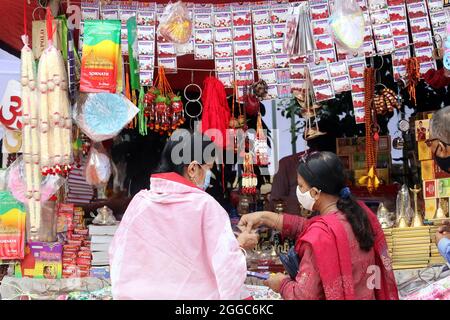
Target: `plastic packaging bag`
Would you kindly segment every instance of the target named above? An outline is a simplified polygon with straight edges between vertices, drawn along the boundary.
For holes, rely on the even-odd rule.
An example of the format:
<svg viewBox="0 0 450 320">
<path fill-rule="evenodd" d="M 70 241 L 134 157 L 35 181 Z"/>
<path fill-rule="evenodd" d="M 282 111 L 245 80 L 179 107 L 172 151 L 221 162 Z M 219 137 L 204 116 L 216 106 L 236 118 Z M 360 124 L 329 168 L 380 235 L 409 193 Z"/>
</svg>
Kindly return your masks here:
<svg viewBox="0 0 450 320">
<path fill-rule="evenodd" d="M 95 216 L 92 212 L 90 216 L 94 217 L 92 224 L 99 225 L 114 225 L 118 222 L 113 214 L 113 211 L 109 208 L 105 206 L 101 208 L 96 209 L 98 214 Z"/>
<path fill-rule="evenodd" d="M 329 19 L 330 30 L 336 43 L 345 50 L 352 52 L 356 52 L 363 45 L 365 33 L 365 22 L 362 10 L 356 0 L 336 0 L 332 10 L 332 14 Z"/>
<path fill-rule="evenodd" d="M 84 24 L 84 33 L 81 70 L 80 89 L 81 92 L 109 92 L 114 93 L 116 91 L 121 53 L 120 47 L 121 27 L 121 22 L 118 20 L 87 20 Z"/>
<path fill-rule="evenodd" d="M 134 104 L 121 94 L 101 93 L 89 94 L 81 99 L 75 108 L 75 120 L 80 129 L 93 141 L 98 142 L 111 139 L 118 135 L 123 128 L 135 117 L 139 110 Z"/>
<path fill-rule="evenodd" d="M 13 162 L 7 170 L 7 185 L 8 189 L 14 197 L 14 198 L 23 203 L 28 203 L 27 191 L 27 187 L 25 175 L 25 164 L 22 157 L 20 157 L 14 162 Z M 65 179 L 57 175 L 50 175 L 43 178 L 41 182 L 40 197 L 41 204 L 48 201 L 60 188 L 64 183 Z"/>
<path fill-rule="evenodd" d="M 316 48 L 312 30 L 312 26 L 308 2 L 300 2 L 292 5 L 289 9 L 288 14 L 288 18 L 286 22 L 286 35 L 283 46 L 283 53 L 296 56 L 305 56 L 317 49 Z"/>
<path fill-rule="evenodd" d="M 177 3 L 167 5 L 162 16 L 161 21 L 158 28 L 158 33 L 163 36 L 167 41 L 179 44 L 183 44 L 189 41 L 192 34 L 192 21 L 190 17 L 189 12 L 186 6 L 181 1 L 175 2 Z"/>
<path fill-rule="evenodd" d="M 87 161 L 85 169 L 86 182 L 90 185 L 97 187 L 101 187 L 105 186 L 108 182 L 111 176 L 112 171 L 110 159 L 102 145 L 99 143 L 95 143 L 91 148 Z"/>
<path fill-rule="evenodd" d="M 24 253 L 26 215 L 24 206 L 15 199 L 14 199 L 10 193 L 6 191 L 2 191 L 0 194 L 0 221 L 3 221 L 0 225 L 0 260 L 23 259 L 25 252 Z"/>
</svg>

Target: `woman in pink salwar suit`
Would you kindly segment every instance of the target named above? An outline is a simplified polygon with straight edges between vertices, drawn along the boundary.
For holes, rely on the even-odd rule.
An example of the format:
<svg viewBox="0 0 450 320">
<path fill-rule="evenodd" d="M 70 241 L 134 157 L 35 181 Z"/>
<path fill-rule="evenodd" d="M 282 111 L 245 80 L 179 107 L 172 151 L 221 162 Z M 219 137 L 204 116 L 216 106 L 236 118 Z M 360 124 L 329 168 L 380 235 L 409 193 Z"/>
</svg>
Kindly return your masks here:
<svg viewBox="0 0 450 320">
<path fill-rule="evenodd" d="M 296 239 L 295 249 L 300 261 L 295 279 L 280 273 L 270 277 L 266 284 L 288 300 L 314 300 L 318 299 L 335 300 L 398 300 L 398 293 L 384 234 L 376 217 L 364 203 L 355 200 L 346 186 L 343 164 L 335 154 L 328 152 L 314 152 L 302 158 L 298 166 L 298 180 L 297 197 L 301 205 L 308 210 L 319 211 L 320 215 L 308 220 L 302 217 L 284 214 L 280 215 L 270 212 L 259 212 L 247 215 L 241 219 L 240 224 L 250 229 L 263 224 L 281 231 L 283 236 Z"/>
<path fill-rule="evenodd" d="M 160 168 L 161 173 L 152 175 L 150 189 L 141 191 L 134 197 L 126 211 L 110 247 L 110 255 L 112 290 L 114 299 L 240 299 L 246 275 L 246 260 L 241 248 L 253 248 L 257 242 L 257 234 L 243 233 L 236 239 L 232 230 L 227 212 L 209 195 L 203 190 L 208 184 L 213 159 L 197 159 L 189 157 L 180 164 L 174 164 L 172 149 L 182 146 L 184 154 L 194 148 L 193 138 L 195 134 L 187 133 L 178 141 L 175 134 L 169 139 L 163 152 Z M 202 152 L 210 145 L 210 141 L 200 143 Z"/>
</svg>

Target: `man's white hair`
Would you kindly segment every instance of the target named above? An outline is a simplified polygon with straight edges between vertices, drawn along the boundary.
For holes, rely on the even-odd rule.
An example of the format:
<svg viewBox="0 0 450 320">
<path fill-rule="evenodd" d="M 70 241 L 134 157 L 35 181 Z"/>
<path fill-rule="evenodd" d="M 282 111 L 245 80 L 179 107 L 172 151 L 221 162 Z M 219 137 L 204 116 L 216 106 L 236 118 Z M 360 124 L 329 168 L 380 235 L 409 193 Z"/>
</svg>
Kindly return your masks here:
<svg viewBox="0 0 450 320">
<path fill-rule="evenodd" d="M 436 138 L 450 145 L 450 105 L 437 111 L 432 117 L 430 124 L 430 133 L 432 138 Z"/>
</svg>

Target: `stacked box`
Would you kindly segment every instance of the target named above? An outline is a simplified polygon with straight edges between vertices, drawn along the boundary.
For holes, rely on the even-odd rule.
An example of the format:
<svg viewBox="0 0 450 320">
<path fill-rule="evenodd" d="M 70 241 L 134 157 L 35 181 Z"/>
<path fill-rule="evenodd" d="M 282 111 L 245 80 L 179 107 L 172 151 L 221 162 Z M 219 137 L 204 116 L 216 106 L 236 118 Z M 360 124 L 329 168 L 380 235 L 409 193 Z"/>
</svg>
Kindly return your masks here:
<svg viewBox="0 0 450 320">
<path fill-rule="evenodd" d="M 62 274 L 64 278 L 81 277 L 88 277 L 90 274 L 90 270 L 92 258 L 89 237 L 89 230 L 86 228 L 84 220 L 84 212 L 82 208 L 77 207 L 74 209 L 73 224 L 73 232 L 68 233 L 68 238 L 63 247 L 62 262 L 63 269 L 62 270 Z"/>
<path fill-rule="evenodd" d="M 430 227 L 426 226 L 421 227 L 407 228 L 394 228 L 392 231 L 392 248 L 393 268 L 396 269 L 424 268 L 429 264 L 430 258 L 430 245 L 431 241 L 430 236 Z"/>
<path fill-rule="evenodd" d="M 445 258 L 441 255 L 438 249 L 436 242 L 436 233 L 439 227 L 438 225 L 434 226 L 431 226 L 430 229 L 431 248 L 430 255 L 430 262 L 429 262 L 431 265 L 436 264 L 445 264 L 446 262 Z"/>
<path fill-rule="evenodd" d="M 418 158 L 420 162 L 421 172 L 421 176 L 423 183 L 423 197 L 425 200 L 425 218 L 428 220 L 432 220 L 435 216 L 436 210 L 441 207 L 448 218 L 449 214 L 448 204 L 450 196 L 450 175 L 444 171 L 443 172 L 433 159 L 431 148 L 428 147 L 425 141 L 430 138 L 430 134 L 429 130 L 430 124 L 430 115 L 425 119 L 416 120 L 414 129 L 418 148 Z"/>
</svg>

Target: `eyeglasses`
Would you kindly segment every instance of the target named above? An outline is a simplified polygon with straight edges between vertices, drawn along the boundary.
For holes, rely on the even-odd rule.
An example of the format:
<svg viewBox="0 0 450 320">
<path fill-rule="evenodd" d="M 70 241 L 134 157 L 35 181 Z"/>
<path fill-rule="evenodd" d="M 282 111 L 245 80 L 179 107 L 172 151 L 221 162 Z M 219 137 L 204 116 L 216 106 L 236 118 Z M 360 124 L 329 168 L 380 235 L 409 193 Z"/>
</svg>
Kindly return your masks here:
<svg viewBox="0 0 450 320">
<path fill-rule="evenodd" d="M 431 146 L 434 141 L 438 141 L 446 146 L 450 146 L 450 144 L 447 143 L 437 138 L 432 138 L 434 139 L 429 139 L 425 140 L 425 144 L 429 147 L 431 147 Z"/>
</svg>

